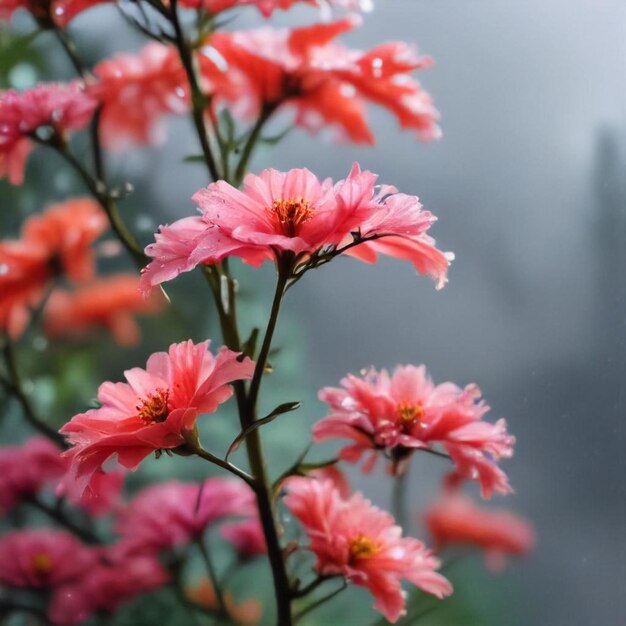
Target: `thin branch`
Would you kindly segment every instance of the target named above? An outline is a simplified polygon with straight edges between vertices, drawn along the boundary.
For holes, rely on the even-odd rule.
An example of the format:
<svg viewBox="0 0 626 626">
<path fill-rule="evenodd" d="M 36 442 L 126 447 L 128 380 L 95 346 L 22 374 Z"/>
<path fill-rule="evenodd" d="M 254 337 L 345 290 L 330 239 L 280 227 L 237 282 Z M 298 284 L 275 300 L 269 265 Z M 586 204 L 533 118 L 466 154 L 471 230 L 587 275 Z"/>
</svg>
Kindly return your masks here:
<svg viewBox="0 0 626 626">
<path fill-rule="evenodd" d="M 341 586 L 337 589 L 323 597 L 314 602 L 295 614 L 294 619 L 294 623 L 296 623 L 306 615 L 313 611 L 327 602 L 336 596 L 340 593 L 347 588 L 347 583 L 344 579 Z"/>
<path fill-rule="evenodd" d="M 253 490 L 257 490 L 257 483 L 253 477 L 239 468 L 226 461 L 201 448 L 192 449 L 193 453 L 202 458 L 223 468 L 246 482 Z"/>
<path fill-rule="evenodd" d="M 197 542 L 198 547 L 206 567 L 209 578 L 213 587 L 218 605 L 218 610 L 220 615 L 225 616 L 228 614 L 222 590 L 213 561 L 202 538 L 199 538 Z"/>
<path fill-rule="evenodd" d="M 16 398 L 22 408 L 23 414 L 27 422 L 36 430 L 62 447 L 65 447 L 65 442 L 63 437 L 53 428 L 40 419 L 30 401 L 23 387 L 20 377 L 15 353 L 13 345 L 8 335 L 4 340 L 3 352 L 7 370 L 8 380 L 1 380 L 7 390 Z"/>
<path fill-rule="evenodd" d="M 50 507 L 34 496 L 28 500 L 30 504 L 40 511 L 44 513 L 54 521 L 68 530 L 84 541 L 91 544 L 97 544 L 101 543 L 100 539 L 92 532 L 75 524 L 70 518 L 63 513 L 62 509 Z"/>
</svg>

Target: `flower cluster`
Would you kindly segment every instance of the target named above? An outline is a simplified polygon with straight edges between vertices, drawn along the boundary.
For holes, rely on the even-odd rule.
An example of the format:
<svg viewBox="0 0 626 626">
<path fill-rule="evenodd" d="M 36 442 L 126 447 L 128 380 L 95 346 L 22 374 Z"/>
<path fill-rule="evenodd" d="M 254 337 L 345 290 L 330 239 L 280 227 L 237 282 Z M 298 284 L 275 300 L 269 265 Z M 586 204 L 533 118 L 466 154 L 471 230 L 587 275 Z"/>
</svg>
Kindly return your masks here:
<svg viewBox="0 0 626 626">
<path fill-rule="evenodd" d="M 489 497 L 495 492 L 506 494 L 511 490 L 506 476 L 494 461 L 511 456 L 514 438 L 506 432 L 506 422 L 502 419 L 492 424 L 481 419 L 490 409 L 481 399 L 480 390 L 473 384 L 463 389 L 452 383 L 434 384 L 427 374 L 424 366 L 398 366 L 391 377 L 385 369 L 379 372 L 373 369 L 360 376 L 349 375 L 341 381 L 342 388 L 325 388 L 320 393 L 320 399 L 328 404 L 332 412 L 314 426 L 313 435 L 316 442 L 337 438 L 352 440 L 350 444 L 341 450 L 340 457 L 350 462 L 358 462 L 367 454 L 364 471 L 371 470 L 379 455 L 383 453 L 390 461 L 390 471 L 394 474 L 402 473 L 412 453 L 421 449 L 432 450 L 434 444 L 441 444 L 456 464 L 454 478 L 479 480 L 484 497 Z"/>
<path fill-rule="evenodd" d="M 20 239 L 0 241 L 0 288 L 2 295 L 0 306 L 0 329 L 15 336 L 21 333 L 28 321 L 30 309 L 38 306 L 47 290 L 57 278 L 66 277 L 74 282 L 81 282 L 93 278 L 95 270 L 95 256 L 92 244 L 107 228 L 106 216 L 96 202 L 88 198 L 79 198 L 51 206 L 42 214 L 31 217 L 24 223 Z"/>
<path fill-rule="evenodd" d="M 394 115 L 402 128 L 412 130 L 424 141 L 439 138 L 438 114 L 431 97 L 412 76 L 411 72 L 428 68 L 432 63 L 430 57 L 419 56 L 413 47 L 403 42 L 386 43 L 366 52 L 350 49 L 334 40 L 361 23 L 354 17 L 334 22 L 289 30 L 264 29 L 214 34 L 201 53 L 207 61 L 213 61 L 215 68 L 211 75 L 216 83 L 218 96 L 223 95 L 235 112 L 253 118 L 284 107 L 295 111 L 295 124 L 313 132 L 329 127 L 352 142 L 372 144 L 374 139 L 365 116 L 365 103 L 370 102 L 386 109 Z"/>
</svg>

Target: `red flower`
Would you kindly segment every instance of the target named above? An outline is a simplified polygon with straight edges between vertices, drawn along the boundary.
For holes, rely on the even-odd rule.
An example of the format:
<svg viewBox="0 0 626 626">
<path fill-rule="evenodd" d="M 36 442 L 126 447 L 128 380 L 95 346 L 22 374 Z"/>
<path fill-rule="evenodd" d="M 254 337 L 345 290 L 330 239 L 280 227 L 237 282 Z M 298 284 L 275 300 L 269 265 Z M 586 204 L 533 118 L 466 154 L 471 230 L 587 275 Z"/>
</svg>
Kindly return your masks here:
<svg viewBox="0 0 626 626">
<path fill-rule="evenodd" d="M 44 323 L 46 333 L 50 338 L 67 337 L 83 337 L 100 328 L 107 329 L 119 345 L 124 346 L 136 345 L 140 337 L 140 330 L 133 316 L 140 313 L 155 313 L 162 302 L 157 298 L 147 300 L 142 297 L 138 287 L 139 283 L 138 278 L 132 275 L 118 275 L 92 282 L 79 288 L 74 292 L 58 289 L 53 292 L 46 304 Z"/>
<path fill-rule="evenodd" d="M 82 85 L 76 81 L 68 85 L 58 84 L 40 84 L 33 88 L 20 93 L 14 90 L 6 91 L 0 94 L 0 178 L 8 177 L 10 183 L 16 185 L 23 183 L 26 158 L 33 145 L 32 137 L 42 130 L 62 137 L 67 131 L 84 128 L 90 120 L 97 105 L 96 101 L 84 93 Z"/>
<path fill-rule="evenodd" d="M 371 370 L 362 376 L 349 375 L 341 381 L 342 388 L 324 388 L 318 396 L 330 406 L 331 413 L 314 426 L 313 435 L 315 441 L 339 438 L 348 438 L 353 442 L 341 450 L 340 457 L 350 462 L 359 462 L 364 454 L 370 454 L 363 471 L 370 471 L 380 453 L 391 459 L 391 472 L 395 474 L 403 472 L 412 452 L 417 449 L 433 449 L 433 444 L 439 443 L 447 450 L 455 464 L 458 478 L 479 480 L 484 497 L 490 497 L 493 492 L 506 493 L 511 491 L 506 475 L 495 464 L 495 460 L 511 456 L 514 438 L 507 433 L 505 419 L 492 424 L 482 419 L 489 409 L 481 399 L 480 391 L 474 384 L 462 389 L 452 383 L 445 383 L 435 386 L 423 367 L 397 366 L 392 376 L 385 371 Z"/>
<path fill-rule="evenodd" d="M 373 505 L 358 492 L 344 500 L 332 482 L 310 478 L 290 478 L 286 482 L 287 495 L 284 499 L 285 504 L 303 526 L 310 540 L 309 550 L 316 556 L 315 570 L 320 575 L 341 575 L 354 584 L 368 588 L 376 600 L 374 608 L 379 611 L 392 623 L 398 620 L 405 612 L 405 595 L 402 590 L 400 580 L 404 579 L 426 592 L 441 598 L 452 593 L 452 586 L 443 576 L 436 572 L 439 563 L 418 539 L 402 537 L 402 529 L 395 524 L 392 516 Z"/>
<path fill-rule="evenodd" d="M 265 29 L 213 34 L 204 50 L 206 61 L 203 65 L 216 85 L 216 93 L 242 114 L 254 117 L 278 107 L 293 107 L 296 112 L 295 123 L 313 132 L 330 125 L 352 142 L 372 144 L 374 140 L 365 117 L 365 105 L 368 101 L 386 108 L 396 116 L 402 128 L 415 130 L 421 139 L 434 139 L 440 134 L 437 122 L 439 116 L 430 96 L 411 76 L 412 71 L 427 68 L 432 63 L 429 57 L 418 56 L 414 48 L 403 42 L 387 43 L 368 52 L 352 50 L 332 41 L 361 22 L 354 17 L 334 22 L 289 30 Z M 222 87 L 217 83 L 220 70 Z"/>
<path fill-rule="evenodd" d="M 52 206 L 41 214 L 31 217 L 24 223 L 20 240 L 6 240 L 0 242 L 0 290 L 3 296 L 0 305 L 0 329 L 14 336 L 19 335 L 29 319 L 29 309 L 37 305 L 51 280 L 60 275 L 65 276 L 75 282 L 91 278 L 94 274 L 94 256 L 91 244 L 106 230 L 108 222 L 104 213 L 97 203 L 88 198 L 77 198 Z"/>
<path fill-rule="evenodd" d="M 0 20 L 9 20 L 17 9 L 24 9 L 32 14 L 36 18 L 38 22 L 44 26 L 51 26 L 54 24 L 62 27 L 67 25 L 75 16 L 95 5 L 107 2 L 111 2 L 111 0 L 0 0 Z"/>
<path fill-rule="evenodd" d="M 506 555 L 519 556 L 527 555 L 533 548 L 535 540 L 533 527 L 528 521 L 506 510 L 489 510 L 479 507 L 468 497 L 458 492 L 447 492 L 439 500 L 428 508 L 424 515 L 425 522 L 437 550 L 450 546 L 462 546 L 477 547 L 485 551 L 485 561 L 488 568 L 495 571 L 502 569 Z"/>
<path fill-rule="evenodd" d="M 144 457 L 156 450 L 176 448 L 186 443 L 194 428 L 199 415 L 214 412 L 220 404 L 227 400 L 233 393 L 231 382 L 252 377 L 254 366 L 248 358 L 241 361 L 238 354 L 224 347 L 215 357 L 209 351 L 209 340 L 196 345 L 189 341 L 178 344 L 172 344 L 167 352 L 154 353 L 148 360 L 146 369 L 136 368 L 125 371 L 126 383 L 103 382 L 98 391 L 98 399 L 102 406 L 77 415 L 60 430 L 74 447 L 66 453 L 72 460 L 71 472 L 82 488 L 94 489 L 93 480 L 105 462 L 115 455 L 122 466 L 128 469 L 135 469 Z"/>
<path fill-rule="evenodd" d="M 90 88 L 89 94 L 102 104 L 101 124 L 102 136 L 106 146 L 111 149 L 122 150 L 133 144 L 153 144 L 161 142 L 164 138 L 163 117 L 168 114 L 183 114 L 189 109 L 189 91 L 185 73 L 175 48 L 151 41 L 137 54 L 119 54 L 96 65 L 94 69 L 98 82 Z"/>
</svg>

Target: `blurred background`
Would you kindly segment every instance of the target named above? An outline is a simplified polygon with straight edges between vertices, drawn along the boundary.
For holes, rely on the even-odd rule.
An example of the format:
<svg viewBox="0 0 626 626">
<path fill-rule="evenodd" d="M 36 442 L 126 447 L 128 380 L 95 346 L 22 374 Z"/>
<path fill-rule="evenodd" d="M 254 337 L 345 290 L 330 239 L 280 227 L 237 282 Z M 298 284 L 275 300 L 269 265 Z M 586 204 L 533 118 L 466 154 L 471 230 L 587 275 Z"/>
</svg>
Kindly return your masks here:
<svg viewBox="0 0 626 626">
<path fill-rule="evenodd" d="M 304 398 L 304 409 L 291 418 L 292 428 L 274 424 L 265 429 L 276 467 L 284 466 L 306 446 L 310 425 L 324 414 L 315 391 L 367 366 L 392 367 L 398 363 L 426 363 L 436 382 L 479 383 L 495 417 L 505 416 L 518 440 L 515 457 L 504 465 L 517 494 L 495 502 L 529 517 L 537 527 L 538 548 L 526 561 L 513 563 L 502 576 L 487 574 L 478 555 L 455 563 L 448 574 L 459 590 L 448 609 L 424 618 L 422 624 L 454 626 L 618 626 L 626 617 L 626 476 L 623 379 L 626 372 L 626 252 L 626 5 L 621 1 L 564 0 L 513 2 L 502 0 L 377 0 L 375 9 L 345 41 L 363 49 L 394 38 L 413 42 L 435 59 L 435 68 L 419 75 L 442 114 L 443 141 L 420 145 L 384 112 L 370 110 L 378 145 L 374 149 L 334 144 L 330 136 L 312 137 L 295 130 L 278 147 L 259 150 L 251 169 L 307 166 L 320 176 L 343 177 L 355 159 L 404 192 L 418 195 L 439 220 L 432 231 L 442 249 L 456 252 L 448 286 L 439 293 L 406 264 L 386 260 L 372 267 L 344 258 L 309 275 L 289 294 L 277 339 L 280 348 L 266 403 Z M 49 347 L 42 337 L 34 337 L 21 365 L 29 372 L 36 401 L 62 422 L 89 403 L 100 380 L 119 377 L 121 369 L 141 363 L 148 353 L 189 337 L 199 339 L 214 331 L 209 299 L 198 302 L 199 276 L 186 276 L 171 286 L 173 302 L 164 334 L 162 320 L 145 319 L 142 346 L 123 352 L 108 343 Z M 171 120 L 166 151 L 139 150 L 116 156 L 111 166 L 137 187 L 126 209 L 132 226 L 147 243 L 158 224 L 193 213 L 190 195 L 207 181 L 200 165 L 183 165 L 183 157 L 198 150 L 187 119 Z M 30 160 L 26 187 L 17 190 L 0 183 L 0 222 L 3 236 L 14 233 L 24 216 L 80 187 L 63 165 L 39 152 Z M 3 83 L 23 88 L 39 80 L 70 77 L 71 69 L 45 34 L 18 55 L 4 36 L 0 58 Z M 141 41 L 122 26 L 114 12 L 97 8 L 80 17 L 76 31 L 80 49 L 94 61 L 110 53 L 111 32 L 115 32 L 115 49 L 137 50 Z M 257 281 L 249 270 L 239 269 L 244 312 L 250 326 L 262 318 L 271 298 L 272 269 L 265 267 Z M 411 506 L 416 510 L 435 496 L 445 462 L 428 456 L 411 463 Z M 356 591 L 354 603 L 318 612 L 310 624 L 368 624 L 370 599 Z M 162 459 L 144 466 L 132 479 L 137 484 L 175 475 L 198 477 L 206 466 L 176 459 Z M 387 507 L 390 482 L 381 469 L 368 479 L 351 471 L 353 484 Z M 19 412 L 14 406 L 2 423 L 2 441 L 21 440 Z M 235 433 L 224 421 L 210 430 L 219 450 Z M 313 12 L 305 9 L 279 16 L 278 23 L 309 23 Z M 257 24 L 257 17 L 248 12 L 235 27 Z M 253 587 L 259 581 L 250 576 L 240 583 Z M 54 375 L 62 380 L 60 391 L 53 388 Z"/>
</svg>

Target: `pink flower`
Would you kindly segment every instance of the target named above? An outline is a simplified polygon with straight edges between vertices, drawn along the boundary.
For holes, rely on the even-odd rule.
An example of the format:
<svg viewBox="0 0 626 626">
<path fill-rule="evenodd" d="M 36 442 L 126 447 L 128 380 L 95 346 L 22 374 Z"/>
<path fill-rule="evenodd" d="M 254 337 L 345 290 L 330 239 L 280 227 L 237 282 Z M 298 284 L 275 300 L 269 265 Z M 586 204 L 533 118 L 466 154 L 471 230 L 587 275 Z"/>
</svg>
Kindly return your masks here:
<svg viewBox="0 0 626 626">
<path fill-rule="evenodd" d="M 169 576 L 156 557 L 147 555 L 126 555 L 122 558 L 117 557 L 109 550 L 105 550 L 99 564 L 84 571 L 80 578 L 58 589 L 54 592 L 48 612 L 51 621 L 61 626 L 72 626 L 81 624 L 95 613 L 111 614 L 122 605 L 143 594 L 158 589 L 168 582 Z"/>
<path fill-rule="evenodd" d="M 136 345 L 140 338 L 140 329 L 133 316 L 140 313 L 147 314 L 157 312 L 162 302 L 158 298 L 144 299 L 138 289 L 138 278 L 133 275 L 120 274 L 92 282 L 72 292 L 60 289 L 54 290 L 46 303 L 44 322 L 45 332 L 50 338 L 69 337 L 83 338 L 89 336 L 99 329 L 106 329 L 120 346 Z"/>
<path fill-rule="evenodd" d="M 386 43 L 367 52 L 350 49 L 334 41 L 338 36 L 360 24 L 359 18 L 351 17 L 339 21 L 290 30 L 263 29 L 213 34 L 204 49 L 205 56 L 216 68 L 208 73 L 215 80 L 215 70 L 222 72 L 222 88 L 216 86 L 216 95 L 227 102 L 239 114 L 256 118 L 262 112 L 274 111 L 278 106 L 295 110 L 295 124 L 313 132 L 329 126 L 352 142 L 373 144 L 374 139 L 367 122 L 365 111 L 367 101 L 379 105 L 394 114 L 402 128 L 414 130 L 421 139 L 436 139 L 440 133 L 437 123 L 439 116 L 430 96 L 410 74 L 414 71 L 431 67 L 432 59 L 418 55 L 413 47 L 403 42 Z"/>
<path fill-rule="evenodd" d="M 489 510 L 478 507 L 470 498 L 458 492 L 448 492 L 428 508 L 423 516 L 437 551 L 449 545 L 477 547 L 485 551 L 485 561 L 488 568 L 494 571 L 501 570 L 505 564 L 505 556 L 522 556 L 527 554 L 533 549 L 535 542 L 534 530 L 530 522 L 506 510 Z"/>
<path fill-rule="evenodd" d="M 34 496 L 46 485 L 59 479 L 65 473 L 66 464 L 60 455 L 62 451 L 49 440 L 42 437 L 33 437 L 22 446 L 7 446 L 0 448 L 0 513 L 8 513 L 22 502 Z"/>
<path fill-rule="evenodd" d="M 61 137 L 68 131 L 84 128 L 90 120 L 97 105 L 96 101 L 84 93 L 82 85 L 76 81 L 67 85 L 59 84 L 40 84 L 21 93 L 14 90 L 6 91 L 0 94 L 0 178 L 8 177 L 10 183 L 16 185 L 23 183 L 25 162 L 33 144 L 32 137 L 42 130 Z"/>
<path fill-rule="evenodd" d="M 147 488 L 140 492 L 127 507 L 120 512 L 116 528 L 122 539 L 120 547 L 133 552 L 146 550 L 155 551 L 170 549 L 183 545 L 201 537 L 206 528 L 218 521 L 228 517 L 252 515 L 257 511 L 253 491 L 243 482 L 231 479 L 215 477 L 207 479 L 203 484 L 184 483 L 173 481 L 158 484 Z"/>
<path fill-rule="evenodd" d="M 73 582 L 83 576 L 86 571 L 96 563 L 97 555 L 94 549 L 83 545 L 69 533 L 45 529 L 10 531 L 0 538 L 0 583 L 11 587 L 51 589 Z"/>
<path fill-rule="evenodd" d="M 405 598 L 400 582 L 403 578 L 425 592 L 441 598 L 450 594 L 452 590 L 450 583 L 436 571 L 440 563 L 418 539 L 402 537 L 402 529 L 395 524 L 392 516 L 373 505 L 358 492 L 347 499 L 342 499 L 332 482 L 306 478 L 290 478 L 286 482 L 287 495 L 284 499 L 286 505 L 303 526 L 310 540 L 309 548 L 317 558 L 315 569 L 319 575 L 342 576 L 354 584 L 368 588 L 376 600 L 374 607 L 393 623 L 405 613 Z"/>
<path fill-rule="evenodd" d="M 258 516 L 240 522 L 225 524 L 221 529 L 220 533 L 223 538 L 233 545 L 238 554 L 240 559 L 245 560 L 253 558 L 267 553 L 267 547 L 263 530 L 260 520 Z"/>
<path fill-rule="evenodd" d="M 94 69 L 98 82 L 90 88 L 90 95 L 102 104 L 101 125 L 102 135 L 106 146 L 110 149 L 121 151 L 133 144 L 154 144 L 162 142 L 165 137 L 162 120 L 166 114 L 185 114 L 189 107 L 189 91 L 183 67 L 175 48 L 152 41 L 137 54 L 119 54 L 96 65 Z"/>
<path fill-rule="evenodd" d="M 50 441 L 41 437 L 33 437 L 21 446 L 8 446 L 0 448 L 0 514 L 9 512 L 23 502 L 35 497 L 40 491 L 50 488 L 56 488 L 58 495 L 63 495 L 75 506 L 84 510 L 91 515 L 101 515 L 109 512 L 119 497 L 123 482 L 123 474 L 116 472 L 107 474 L 101 473 L 94 478 L 97 483 L 97 494 L 83 494 L 77 491 L 75 483 L 65 479 L 69 466 L 68 460 L 61 455 L 62 451 Z"/>
<path fill-rule="evenodd" d="M 72 460 L 71 472 L 82 488 L 93 487 L 93 477 L 107 460 L 115 455 L 122 466 L 128 469 L 135 469 L 144 457 L 156 450 L 176 448 L 186 443 L 194 428 L 199 415 L 213 412 L 233 394 L 231 382 L 252 377 L 254 365 L 249 359 L 239 360 L 238 354 L 223 347 L 215 357 L 209 350 L 209 340 L 196 345 L 187 341 L 171 345 L 168 352 L 155 353 L 148 360 L 146 369 L 136 368 L 125 371 L 126 383 L 103 382 L 98 391 L 98 399 L 102 406 L 77 415 L 60 430 L 74 447 L 67 453 Z"/>
<path fill-rule="evenodd" d="M 307 169 L 293 169 L 286 173 L 266 169 L 259 175 L 248 175 L 244 182 L 244 190 L 240 191 L 224 181 L 214 183 L 196 193 L 192 198 L 200 207 L 203 216 L 186 218 L 162 229 L 156 236 L 156 242 L 146 247 L 146 254 L 154 259 L 143 271 L 141 282 L 144 292 L 149 292 L 150 288 L 198 265 L 216 263 L 230 256 L 237 256 L 253 266 L 285 254 L 295 256 L 299 269 L 314 267 L 344 251 L 369 262 L 375 261 L 377 252 L 410 260 L 418 270 L 435 278 L 439 287 L 445 284 L 450 255 L 438 251 L 427 231 L 436 218 L 422 208 L 417 197 L 394 193 L 394 188 L 385 185 L 379 190 L 375 187 L 376 176 L 369 172 L 362 172 L 356 163 L 347 178 L 333 185 L 331 180 L 320 181 Z"/>
<path fill-rule="evenodd" d="M 20 239 L 0 241 L 0 291 L 3 297 L 0 306 L 0 329 L 8 332 L 13 336 L 17 336 L 22 332 L 30 317 L 30 309 L 37 306 L 51 280 L 62 275 L 75 282 L 86 280 L 94 276 L 95 264 L 92 244 L 106 229 L 108 224 L 106 216 L 98 204 L 88 198 L 76 198 L 49 207 L 41 214 L 30 217 L 23 225 Z"/>
<path fill-rule="evenodd" d="M 313 437 L 316 442 L 337 438 L 348 438 L 353 442 L 341 450 L 340 457 L 350 462 L 359 462 L 365 453 L 369 456 L 364 465 L 364 471 L 371 471 L 379 452 L 391 459 L 391 473 L 397 474 L 402 472 L 412 452 L 417 449 L 433 449 L 433 444 L 442 444 L 456 464 L 456 470 L 461 478 L 479 480 L 484 497 L 490 497 L 494 491 L 507 494 L 511 490 L 505 475 L 495 464 L 494 460 L 511 457 L 514 438 L 506 432 L 506 422 L 502 419 L 492 424 L 481 419 L 490 410 L 480 398 L 480 390 L 474 384 L 462 389 L 452 383 L 434 384 L 427 374 L 424 366 L 417 367 L 409 365 L 397 367 L 391 377 L 385 369 L 379 372 L 373 369 L 361 376 L 349 375 L 341 381 L 342 388 L 324 388 L 318 396 L 330 406 L 331 413 L 314 426 Z"/>
</svg>

